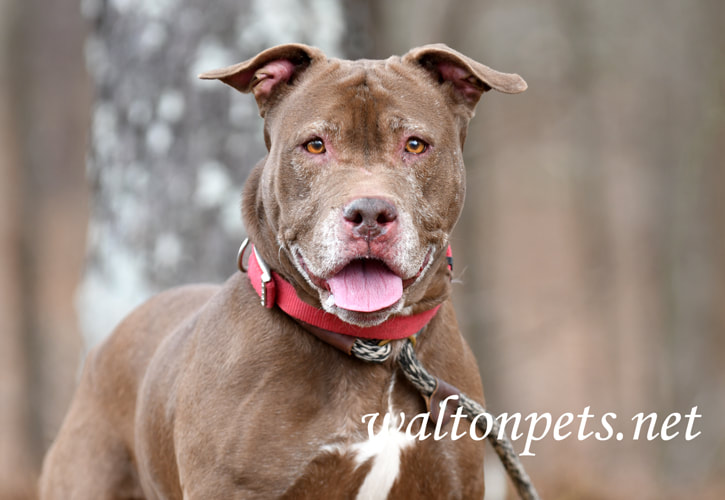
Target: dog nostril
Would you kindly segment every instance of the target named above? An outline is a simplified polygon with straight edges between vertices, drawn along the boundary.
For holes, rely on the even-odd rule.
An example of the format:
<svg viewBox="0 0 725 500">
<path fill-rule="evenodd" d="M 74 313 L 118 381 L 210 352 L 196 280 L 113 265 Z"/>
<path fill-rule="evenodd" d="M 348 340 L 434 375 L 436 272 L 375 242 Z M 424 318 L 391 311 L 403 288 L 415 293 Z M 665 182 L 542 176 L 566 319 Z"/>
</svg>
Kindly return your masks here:
<svg viewBox="0 0 725 500">
<path fill-rule="evenodd" d="M 383 212 L 378 215 L 378 216 L 376 220 L 377 223 L 381 225 L 386 224 L 395 220 L 395 216 L 394 215 L 387 212 Z"/>
<path fill-rule="evenodd" d="M 343 215 L 344 219 L 351 223 L 354 227 L 359 228 L 364 226 L 369 227 L 382 227 L 396 220 L 397 216 L 397 210 L 393 204 L 385 200 L 377 198 L 360 198 L 353 201 L 343 209 Z"/>
</svg>

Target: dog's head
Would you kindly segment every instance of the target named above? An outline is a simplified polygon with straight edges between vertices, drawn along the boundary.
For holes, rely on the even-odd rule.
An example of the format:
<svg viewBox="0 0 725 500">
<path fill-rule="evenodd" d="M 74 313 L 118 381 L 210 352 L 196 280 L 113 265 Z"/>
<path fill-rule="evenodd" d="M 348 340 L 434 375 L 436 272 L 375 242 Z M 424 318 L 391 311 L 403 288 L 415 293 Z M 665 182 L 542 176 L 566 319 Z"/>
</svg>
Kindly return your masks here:
<svg viewBox="0 0 725 500">
<path fill-rule="evenodd" d="M 482 93 L 491 89 L 514 94 L 526 90 L 526 83 L 517 75 L 497 72 L 445 46 L 432 44 L 383 61 L 327 59 L 319 49 L 297 44 L 274 47 L 241 64 L 200 75 L 207 79 L 218 79 L 243 92 L 253 92 L 265 121 L 264 134 L 269 154 L 249 178 L 245 191 L 244 218 L 250 237 L 274 270 L 293 283 L 302 299 L 358 326 L 371 326 L 385 321 L 390 315 L 414 313 L 438 304 L 450 293 L 444 256 L 449 236 L 461 212 L 465 191 L 465 174 L 462 152 L 467 126 Z"/>
</svg>

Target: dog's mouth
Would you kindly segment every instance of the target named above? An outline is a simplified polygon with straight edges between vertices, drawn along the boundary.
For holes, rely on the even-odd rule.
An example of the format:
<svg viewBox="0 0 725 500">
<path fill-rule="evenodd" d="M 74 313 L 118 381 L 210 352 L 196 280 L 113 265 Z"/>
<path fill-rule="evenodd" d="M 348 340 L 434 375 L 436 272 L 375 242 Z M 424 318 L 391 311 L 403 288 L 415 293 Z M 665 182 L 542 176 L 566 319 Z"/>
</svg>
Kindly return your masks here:
<svg viewBox="0 0 725 500">
<path fill-rule="evenodd" d="M 336 306 L 347 310 L 359 312 L 372 312 L 381 310 L 391 306 L 398 302 L 403 294 L 403 280 L 382 262 L 378 260 L 366 259 L 354 259 L 341 270 L 326 281 Z"/>
<path fill-rule="evenodd" d="M 375 258 L 356 258 L 339 266 L 325 279 L 317 276 L 310 271 L 304 259 L 299 251 L 295 252 L 298 265 L 304 272 L 310 283 L 324 292 L 329 292 L 329 297 L 323 303 L 323 307 L 333 305 L 337 308 L 358 313 L 368 313 L 379 312 L 400 304 L 405 289 L 419 279 L 428 267 L 432 251 L 432 247 L 427 253 L 418 271 L 414 276 L 403 278 L 382 260 Z"/>
</svg>

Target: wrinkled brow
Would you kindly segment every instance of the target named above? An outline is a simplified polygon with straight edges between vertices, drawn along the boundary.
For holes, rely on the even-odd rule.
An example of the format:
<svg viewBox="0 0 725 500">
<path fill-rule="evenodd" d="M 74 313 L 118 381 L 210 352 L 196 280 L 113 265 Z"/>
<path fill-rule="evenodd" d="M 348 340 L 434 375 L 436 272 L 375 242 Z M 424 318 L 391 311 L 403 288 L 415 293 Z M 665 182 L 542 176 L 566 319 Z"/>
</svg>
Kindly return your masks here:
<svg viewBox="0 0 725 500">
<path fill-rule="evenodd" d="M 397 116 L 389 118 L 387 125 L 391 131 L 396 132 L 404 131 L 413 134 L 418 134 L 424 137 L 431 137 L 433 134 L 430 128 L 423 123 L 406 118 Z"/>
<path fill-rule="evenodd" d="M 340 127 L 338 124 L 324 120 L 319 120 L 301 126 L 295 136 L 295 142 L 301 143 L 315 136 L 324 137 L 332 136 L 336 138 L 340 136 Z"/>
</svg>

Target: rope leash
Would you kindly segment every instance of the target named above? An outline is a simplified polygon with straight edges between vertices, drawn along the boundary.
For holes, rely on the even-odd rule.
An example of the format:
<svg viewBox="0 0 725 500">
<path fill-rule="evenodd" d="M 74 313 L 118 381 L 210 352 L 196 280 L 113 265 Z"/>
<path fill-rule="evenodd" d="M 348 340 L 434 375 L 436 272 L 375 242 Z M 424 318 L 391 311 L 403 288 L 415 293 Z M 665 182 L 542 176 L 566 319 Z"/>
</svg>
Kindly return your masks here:
<svg viewBox="0 0 725 500">
<path fill-rule="evenodd" d="M 416 335 L 436 313 L 439 306 L 416 315 L 391 318 L 382 326 L 366 328 L 366 334 L 361 336 L 360 329 L 351 327 L 335 317 L 328 314 L 301 301 L 297 296 L 293 286 L 271 270 L 254 248 L 248 269 L 243 263 L 244 252 L 250 242 L 244 239 L 237 256 L 237 261 L 240 272 L 247 273 L 255 290 L 260 297 L 262 306 L 270 309 L 277 305 L 284 312 L 296 320 L 311 333 L 327 343 L 363 361 L 381 363 L 389 359 L 392 352 L 390 341 L 407 339 L 395 360 L 408 380 L 417 388 L 428 404 L 433 418 L 435 407 L 433 397 L 438 389 L 438 385 L 447 386 L 445 382 L 437 379 L 426 370 L 417 358 L 414 350 Z M 479 404 L 450 385 L 459 399 L 459 405 L 465 415 L 481 429 L 488 438 L 523 500 L 539 500 L 539 496 L 513 448 L 511 441 L 503 432 L 498 421 Z M 452 271 L 452 253 L 449 245 L 446 252 L 448 267 Z M 396 336 L 389 336 L 392 331 Z"/>
<path fill-rule="evenodd" d="M 539 500 L 540 498 L 518 457 L 509 438 L 500 428 L 499 422 L 478 403 L 461 392 L 459 399 L 459 403 L 466 417 L 475 422 L 484 433 L 488 432 L 487 436 L 517 490 L 519 497 L 524 500 Z M 410 338 L 404 343 L 396 361 L 406 377 L 425 397 L 430 397 L 436 387 L 436 380 L 422 365 L 415 354 L 414 345 L 414 338 Z M 351 353 L 360 360 L 376 363 L 382 363 L 390 357 L 392 350 L 389 342 L 380 346 L 379 341 L 357 338 L 352 347 Z M 487 413 L 491 418 L 482 419 L 474 417 Z"/>
</svg>

